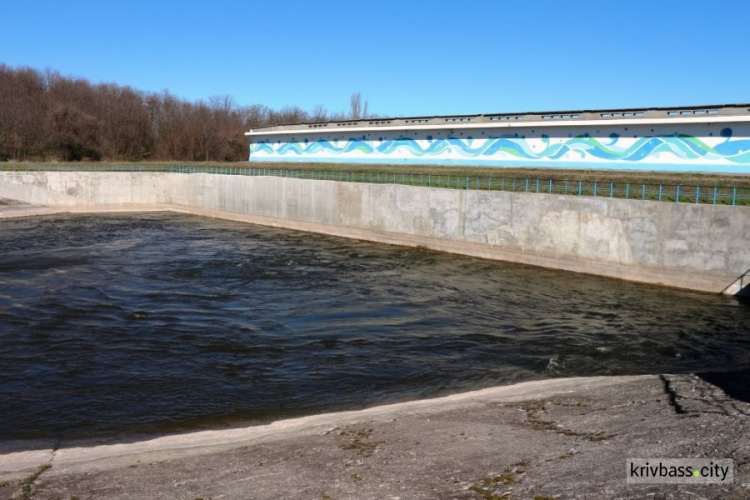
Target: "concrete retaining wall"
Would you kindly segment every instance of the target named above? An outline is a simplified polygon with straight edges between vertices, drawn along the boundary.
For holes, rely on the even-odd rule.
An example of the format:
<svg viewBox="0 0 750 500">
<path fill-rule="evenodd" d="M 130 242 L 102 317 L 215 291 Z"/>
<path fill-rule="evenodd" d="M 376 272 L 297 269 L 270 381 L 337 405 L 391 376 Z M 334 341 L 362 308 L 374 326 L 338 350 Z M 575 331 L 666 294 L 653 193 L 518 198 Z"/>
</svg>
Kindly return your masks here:
<svg viewBox="0 0 750 500">
<path fill-rule="evenodd" d="M 711 292 L 739 291 L 735 280 L 750 268 L 750 207 L 714 206 L 536 194 L 455 190 L 408 186 L 207 174 L 68 172 L 0 172 L 0 196 L 40 205 L 64 207 L 78 211 L 121 209 L 143 210 L 156 205 L 177 211 L 394 244 L 417 246 L 458 253 Z"/>
</svg>

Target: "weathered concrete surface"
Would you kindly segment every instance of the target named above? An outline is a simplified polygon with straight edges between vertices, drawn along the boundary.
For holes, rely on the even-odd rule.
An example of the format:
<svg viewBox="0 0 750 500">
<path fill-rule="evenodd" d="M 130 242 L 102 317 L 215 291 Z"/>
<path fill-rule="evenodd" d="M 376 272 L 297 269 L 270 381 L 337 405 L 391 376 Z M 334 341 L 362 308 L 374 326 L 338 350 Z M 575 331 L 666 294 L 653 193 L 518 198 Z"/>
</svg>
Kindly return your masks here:
<svg viewBox="0 0 750 500">
<path fill-rule="evenodd" d="M 400 499 L 667 498 L 745 499 L 750 496 L 750 405 L 727 396 L 722 390 L 693 375 L 663 376 L 575 378 L 534 382 L 435 399 L 279 422 L 254 428 L 193 433 L 134 443 L 82 448 L 62 443 L 56 451 L 39 452 L 38 463 L 52 465 L 33 482 L 31 499 L 106 498 L 267 498 Z M 626 485 L 626 458 L 630 457 L 731 458 L 735 460 L 735 482 L 729 485 Z M 0 455 L 0 470 L 6 471 L 7 484 L 0 489 L 0 498 L 11 498 L 21 487 L 18 471 L 8 473 L 18 453 Z"/>
<path fill-rule="evenodd" d="M 468 191 L 383 184 L 352 183 L 285 178 L 196 174 L 92 172 L 1 172 L 0 177 L 0 196 L 60 209 L 89 210 L 166 209 L 400 245 L 425 246 L 432 249 L 704 291 L 737 293 L 735 280 L 750 268 L 750 207 L 736 207 L 633 201 L 614 199 L 482 191 Z"/>
</svg>

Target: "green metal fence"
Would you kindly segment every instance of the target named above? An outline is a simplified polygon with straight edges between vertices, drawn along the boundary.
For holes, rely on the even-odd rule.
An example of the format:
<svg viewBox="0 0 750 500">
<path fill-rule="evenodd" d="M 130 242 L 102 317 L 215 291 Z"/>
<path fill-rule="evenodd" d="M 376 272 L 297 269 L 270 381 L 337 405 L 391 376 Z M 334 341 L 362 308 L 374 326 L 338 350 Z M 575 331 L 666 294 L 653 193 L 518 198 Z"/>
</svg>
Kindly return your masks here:
<svg viewBox="0 0 750 500">
<path fill-rule="evenodd" d="M 206 173 L 226 175 L 261 176 L 271 176 L 334 181 L 408 185 L 451 189 L 501 191 L 643 200 L 683 203 L 722 205 L 750 205 L 750 187 L 740 186 L 661 184 L 620 181 L 575 180 L 508 176 L 482 176 L 450 175 L 427 173 L 355 172 L 340 170 L 327 170 L 268 168 L 256 168 L 248 166 L 154 165 L 30 165 L 0 165 L 0 171 L 91 171 L 114 172 L 163 172 L 187 174 Z"/>
</svg>

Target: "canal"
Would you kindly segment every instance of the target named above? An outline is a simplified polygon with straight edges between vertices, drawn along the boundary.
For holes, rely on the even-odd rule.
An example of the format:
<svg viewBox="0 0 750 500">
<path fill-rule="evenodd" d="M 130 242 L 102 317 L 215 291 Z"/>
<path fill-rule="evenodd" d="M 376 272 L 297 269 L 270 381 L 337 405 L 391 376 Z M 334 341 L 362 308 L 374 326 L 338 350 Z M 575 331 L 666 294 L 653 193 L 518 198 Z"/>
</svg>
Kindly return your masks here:
<svg viewBox="0 0 750 500">
<path fill-rule="evenodd" d="M 163 432 L 261 422 L 282 418 L 448 394 L 473 389 L 548 377 L 747 370 L 750 366 L 750 306 L 730 297 L 701 294 L 534 267 L 175 214 L 53 216 L 0 221 L 0 439 L 71 438 Z"/>
</svg>

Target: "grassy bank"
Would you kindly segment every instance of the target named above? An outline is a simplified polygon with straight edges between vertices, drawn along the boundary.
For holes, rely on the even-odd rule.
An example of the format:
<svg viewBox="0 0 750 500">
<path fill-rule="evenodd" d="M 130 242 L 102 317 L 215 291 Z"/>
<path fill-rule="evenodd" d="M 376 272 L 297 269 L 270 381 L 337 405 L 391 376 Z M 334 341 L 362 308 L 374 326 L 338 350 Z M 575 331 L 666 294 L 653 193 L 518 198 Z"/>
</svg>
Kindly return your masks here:
<svg viewBox="0 0 750 500">
<path fill-rule="evenodd" d="M 254 168 L 264 168 L 278 170 L 353 172 L 351 173 L 420 174 L 442 176 L 494 177 L 565 180 L 574 181 L 625 182 L 636 183 L 702 186 L 721 186 L 750 188 L 750 175 L 685 173 L 681 172 L 618 171 L 587 169 L 544 169 L 528 167 L 518 168 L 474 167 L 456 167 L 433 165 L 380 165 L 316 163 L 206 162 L 66 162 L 44 163 L 8 163 L 0 163 L 0 170 L 11 170 L 20 168 L 41 169 L 69 169 L 94 170 L 120 166 L 133 167 L 142 166 L 147 167 L 192 166 L 218 169 L 231 167 Z"/>
<path fill-rule="evenodd" d="M 263 175 L 353 182 L 386 183 L 457 189 L 488 190 L 619 198 L 707 204 L 750 205 L 750 175 L 736 175 L 659 172 L 591 170 L 587 169 L 573 170 L 525 168 L 453 167 L 421 165 L 378 165 L 311 163 L 299 164 L 232 162 L 223 163 L 183 162 L 73 162 L 69 163 L 0 163 L 0 170 L 54 170 L 95 171 L 140 170 L 188 173 L 209 172 L 231 175 Z"/>
</svg>

